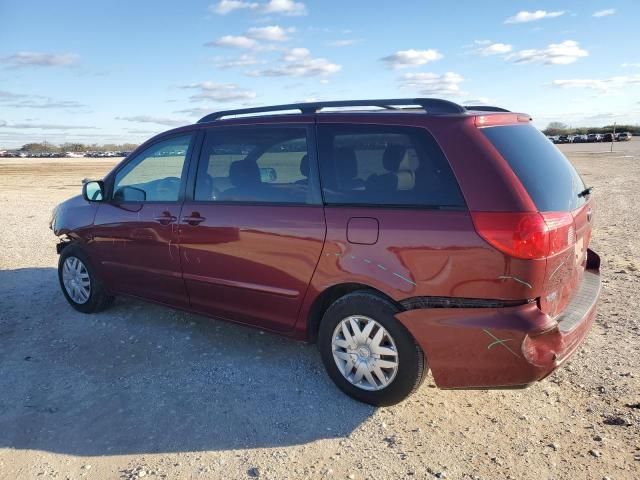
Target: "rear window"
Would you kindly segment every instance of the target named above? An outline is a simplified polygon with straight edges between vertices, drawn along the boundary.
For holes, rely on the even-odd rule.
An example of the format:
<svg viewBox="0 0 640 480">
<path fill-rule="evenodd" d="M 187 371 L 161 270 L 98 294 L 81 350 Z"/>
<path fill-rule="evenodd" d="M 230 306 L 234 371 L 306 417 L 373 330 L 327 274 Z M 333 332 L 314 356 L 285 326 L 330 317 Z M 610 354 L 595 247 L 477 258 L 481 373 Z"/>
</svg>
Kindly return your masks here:
<svg viewBox="0 0 640 480">
<path fill-rule="evenodd" d="M 319 145 L 320 169 L 324 200 L 326 204 L 393 206 L 414 206 L 438 208 L 459 208 L 465 205 L 457 183 L 443 153 L 431 135 L 421 128 L 374 125 L 359 125 L 329 124 L 319 126 Z"/>
<path fill-rule="evenodd" d="M 532 125 L 508 125 L 482 128 L 481 130 L 506 160 L 520 180 L 539 210 L 544 212 L 553 211 L 571 211 L 586 202 L 585 198 L 577 195 L 585 189 L 584 183 L 573 166 L 557 147 L 547 140 L 543 134 Z"/>
</svg>

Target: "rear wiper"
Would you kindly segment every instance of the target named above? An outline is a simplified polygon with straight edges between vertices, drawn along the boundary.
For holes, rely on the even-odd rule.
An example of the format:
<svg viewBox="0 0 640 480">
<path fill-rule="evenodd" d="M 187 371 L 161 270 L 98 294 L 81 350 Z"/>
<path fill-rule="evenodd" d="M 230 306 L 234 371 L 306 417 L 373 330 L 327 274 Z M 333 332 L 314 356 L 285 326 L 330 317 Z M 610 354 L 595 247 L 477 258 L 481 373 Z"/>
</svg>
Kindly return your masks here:
<svg viewBox="0 0 640 480">
<path fill-rule="evenodd" d="M 590 195 L 594 187 L 587 187 L 577 195 L 579 198 L 588 196 L 589 195 Z"/>
</svg>

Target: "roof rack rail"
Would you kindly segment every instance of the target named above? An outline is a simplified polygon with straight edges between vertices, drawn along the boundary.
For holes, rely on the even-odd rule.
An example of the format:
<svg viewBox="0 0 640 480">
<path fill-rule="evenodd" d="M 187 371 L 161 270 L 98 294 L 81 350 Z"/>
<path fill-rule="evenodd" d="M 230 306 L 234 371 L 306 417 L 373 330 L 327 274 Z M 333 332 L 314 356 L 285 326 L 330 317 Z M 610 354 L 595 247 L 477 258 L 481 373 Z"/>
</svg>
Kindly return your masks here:
<svg viewBox="0 0 640 480">
<path fill-rule="evenodd" d="M 500 107 L 492 106 L 465 106 L 464 108 L 467 110 L 481 111 L 492 112 L 511 112 L 508 110 Z"/>
<path fill-rule="evenodd" d="M 304 114 L 310 114 L 317 113 L 324 108 L 347 107 L 355 107 L 359 106 L 366 107 L 378 107 L 386 109 L 394 109 L 395 106 L 419 106 L 425 110 L 427 114 L 437 115 L 438 114 L 458 114 L 466 112 L 465 108 L 453 102 L 441 99 L 429 98 L 405 98 L 403 99 L 383 99 L 361 100 L 326 101 L 288 104 L 221 111 L 209 114 L 199 120 L 198 123 L 205 123 L 214 121 L 225 117 L 237 115 L 244 115 L 256 113 L 278 112 L 290 110 L 298 110 Z"/>
</svg>

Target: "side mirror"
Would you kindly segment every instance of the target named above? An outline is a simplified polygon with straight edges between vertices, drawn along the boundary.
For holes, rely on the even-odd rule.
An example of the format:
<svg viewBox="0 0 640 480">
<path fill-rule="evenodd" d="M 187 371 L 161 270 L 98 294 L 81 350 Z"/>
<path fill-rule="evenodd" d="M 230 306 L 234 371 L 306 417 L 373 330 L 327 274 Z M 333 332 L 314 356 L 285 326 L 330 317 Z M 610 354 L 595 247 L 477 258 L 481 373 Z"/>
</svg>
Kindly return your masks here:
<svg viewBox="0 0 640 480">
<path fill-rule="evenodd" d="M 270 167 L 263 167 L 265 168 L 260 168 L 260 176 L 261 182 L 265 183 L 269 183 L 274 182 L 277 180 L 277 173 L 275 169 Z"/>
<path fill-rule="evenodd" d="M 122 186 L 117 189 L 114 193 L 113 198 L 114 203 L 142 203 L 146 201 L 146 192 L 142 189 L 131 186 Z"/>
<path fill-rule="evenodd" d="M 101 181 L 83 181 L 82 195 L 85 200 L 89 202 L 102 202 L 105 196 L 104 193 L 104 183 Z"/>
</svg>

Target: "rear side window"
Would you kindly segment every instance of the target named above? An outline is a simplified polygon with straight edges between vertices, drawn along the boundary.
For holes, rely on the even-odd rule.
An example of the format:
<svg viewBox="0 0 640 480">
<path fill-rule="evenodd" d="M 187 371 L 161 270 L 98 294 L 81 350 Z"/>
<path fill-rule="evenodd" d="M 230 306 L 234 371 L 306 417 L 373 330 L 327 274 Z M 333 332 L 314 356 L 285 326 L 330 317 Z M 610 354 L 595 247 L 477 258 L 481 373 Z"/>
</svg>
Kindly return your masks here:
<svg viewBox="0 0 640 480">
<path fill-rule="evenodd" d="M 422 128 L 371 125 L 326 124 L 319 127 L 319 149 L 321 180 L 325 204 L 350 204 L 392 206 L 450 207 L 455 208 L 464 207 L 464 200 L 445 156 L 431 135 Z"/>
<path fill-rule="evenodd" d="M 529 125 L 508 125 L 482 128 L 482 131 L 509 164 L 522 183 L 539 210 L 544 212 L 557 211 L 571 211 L 585 203 L 585 198 L 577 195 L 585 189 L 584 182 L 570 162 L 560 151 L 557 147 L 547 140 L 543 134 L 533 126 Z"/>
</svg>

